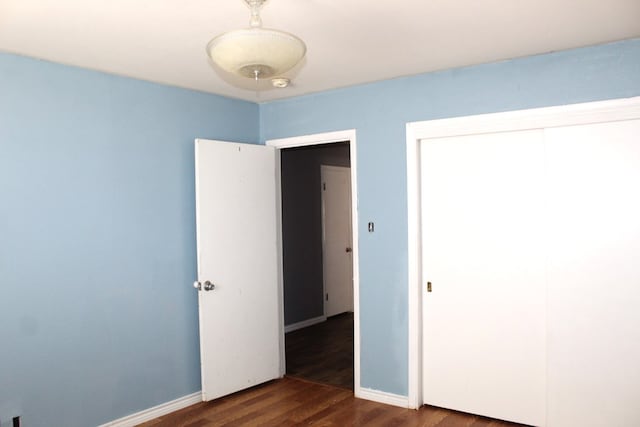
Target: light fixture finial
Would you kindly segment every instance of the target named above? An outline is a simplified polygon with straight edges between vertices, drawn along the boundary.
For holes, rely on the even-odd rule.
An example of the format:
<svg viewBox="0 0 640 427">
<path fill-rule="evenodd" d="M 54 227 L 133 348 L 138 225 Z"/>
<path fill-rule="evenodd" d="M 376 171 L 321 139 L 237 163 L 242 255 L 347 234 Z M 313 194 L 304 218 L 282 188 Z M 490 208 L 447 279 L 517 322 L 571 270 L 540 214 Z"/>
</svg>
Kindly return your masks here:
<svg viewBox="0 0 640 427">
<path fill-rule="evenodd" d="M 260 14 L 261 9 L 265 2 L 265 0 L 245 0 L 251 11 L 250 27 L 255 28 L 262 27 L 262 20 Z"/>
</svg>

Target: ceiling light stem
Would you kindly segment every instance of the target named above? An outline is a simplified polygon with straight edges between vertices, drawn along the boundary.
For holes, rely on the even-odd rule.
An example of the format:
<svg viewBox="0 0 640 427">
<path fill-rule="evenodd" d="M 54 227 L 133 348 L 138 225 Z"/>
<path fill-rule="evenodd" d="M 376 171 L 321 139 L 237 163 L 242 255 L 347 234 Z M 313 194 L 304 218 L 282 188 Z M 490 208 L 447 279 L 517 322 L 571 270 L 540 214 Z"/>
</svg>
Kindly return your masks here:
<svg viewBox="0 0 640 427">
<path fill-rule="evenodd" d="M 260 16 L 260 11 L 265 1 L 266 0 L 244 0 L 251 9 L 250 28 L 255 28 L 262 27 L 262 20 Z"/>
</svg>

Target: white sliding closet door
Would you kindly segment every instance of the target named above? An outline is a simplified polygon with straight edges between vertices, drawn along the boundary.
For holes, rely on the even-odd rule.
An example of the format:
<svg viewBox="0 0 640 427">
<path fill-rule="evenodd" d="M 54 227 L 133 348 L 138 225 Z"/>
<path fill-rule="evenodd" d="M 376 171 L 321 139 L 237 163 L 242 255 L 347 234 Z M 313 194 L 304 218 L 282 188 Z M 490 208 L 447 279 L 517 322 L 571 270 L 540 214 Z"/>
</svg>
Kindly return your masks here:
<svg viewBox="0 0 640 427">
<path fill-rule="evenodd" d="M 548 321 L 549 325 L 548 360 L 548 426 L 640 426 L 640 120 L 607 123 L 546 129 L 548 168 L 547 184 L 549 199 Z"/>
<path fill-rule="evenodd" d="M 421 141 L 421 182 L 423 301 L 423 400 L 427 404 L 533 425 L 545 425 L 545 301 L 546 297 L 544 243 L 544 132 L 539 130 L 432 139 Z M 432 282 L 432 292 L 427 292 L 427 282 Z"/>
</svg>

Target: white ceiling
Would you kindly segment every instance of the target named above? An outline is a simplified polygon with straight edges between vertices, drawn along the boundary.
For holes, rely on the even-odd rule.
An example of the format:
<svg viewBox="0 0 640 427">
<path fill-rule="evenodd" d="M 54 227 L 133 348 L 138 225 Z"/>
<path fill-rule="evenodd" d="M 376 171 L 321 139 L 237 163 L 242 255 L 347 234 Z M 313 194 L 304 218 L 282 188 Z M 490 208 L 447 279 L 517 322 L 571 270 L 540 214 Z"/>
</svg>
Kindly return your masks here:
<svg viewBox="0 0 640 427">
<path fill-rule="evenodd" d="M 640 36 L 640 0 L 284 0 L 268 0 L 262 11 L 264 26 L 291 32 L 306 41 L 308 51 L 305 61 L 291 73 L 294 83 L 287 89 L 272 89 L 256 93 L 253 81 L 244 82 L 246 89 L 241 89 L 228 83 L 230 78 L 215 70 L 206 57 L 205 46 L 210 39 L 223 32 L 248 26 L 249 10 L 243 0 L 0 0 L 0 50 L 152 81 L 259 102 L 401 76 L 608 42 Z"/>
</svg>

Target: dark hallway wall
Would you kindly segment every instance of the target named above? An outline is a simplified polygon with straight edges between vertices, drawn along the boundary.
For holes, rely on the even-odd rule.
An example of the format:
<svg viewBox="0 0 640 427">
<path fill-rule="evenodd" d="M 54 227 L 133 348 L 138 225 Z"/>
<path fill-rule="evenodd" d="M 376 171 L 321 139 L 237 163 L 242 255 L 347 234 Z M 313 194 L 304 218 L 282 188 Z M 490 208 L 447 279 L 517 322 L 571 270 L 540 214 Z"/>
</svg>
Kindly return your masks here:
<svg viewBox="0 0 640 427">
<path fill-rule="evenodd" d="M 323 274 L 322 251 L 321 194 L 320 165 L 350 166 L 349 147 L 348 141 L 334 144 L 284 149 L 281 154 L 283 238 L 284 290 L 284 311 L 285 325 L 291 324 L 318 317 L 323 315 Z"/>
</svg>

